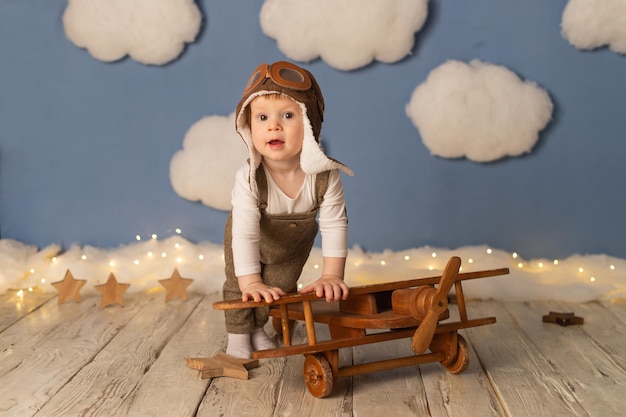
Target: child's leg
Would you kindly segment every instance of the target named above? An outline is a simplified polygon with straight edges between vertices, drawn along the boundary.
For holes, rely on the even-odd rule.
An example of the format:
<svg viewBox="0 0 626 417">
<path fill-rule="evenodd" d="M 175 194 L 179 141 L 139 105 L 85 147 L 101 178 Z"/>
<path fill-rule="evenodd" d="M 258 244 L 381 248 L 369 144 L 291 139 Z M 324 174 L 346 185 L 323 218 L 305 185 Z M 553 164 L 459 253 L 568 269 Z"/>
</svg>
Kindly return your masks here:
<svg viewBox="0 0 626 417">
<path fill-rule="evenodd" d="M 262 273 L 264 282 L 268 285 L 278 287 L 287 293 L 292 293 L 296 292 L 297 280 L 303 267 L 303 263 L 307 260 L 305 256 L 302 260 L 298 258 L 278 264 L 272 264 L 264 265 Z M 254 322 L 255 328 L 251 334 L 251 338 L 252 346 L 255 351 L 276 348 L 276 344 L 265 332 L 263 327 L 268 322 L 269 316 L 269 307 L 259 307 L 254 309 Z"/>
<path fill-rule="evenodd" d="M 225 310 L 225 323 L 228 336 L 226 354 L 238 358 L 246 359 L 251 357 L 252 349 L 250 334 L 254 327 L 254 315 L 252 309 L 235 309 L 233 310 Z M 242 293 L 224 290 L 224 299 L 228 300 L 241 298 Z"/>
</svg>

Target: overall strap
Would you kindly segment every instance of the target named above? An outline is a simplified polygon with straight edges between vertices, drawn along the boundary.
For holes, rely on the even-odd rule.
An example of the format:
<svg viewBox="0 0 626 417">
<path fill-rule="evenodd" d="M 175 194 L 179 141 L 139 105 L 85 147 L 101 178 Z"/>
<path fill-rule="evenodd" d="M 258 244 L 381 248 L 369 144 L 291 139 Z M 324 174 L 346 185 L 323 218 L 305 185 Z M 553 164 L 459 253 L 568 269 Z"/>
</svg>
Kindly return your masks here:
<svg viewBox="0 0 626 417">
<path fill-rule="evenodd" d="M 266 175 L 265 170 L 260 164 L 256 171 L 256 178 L 258 194 L 257 198 L 258 204 L 259 209 L 263 210 L 267 208 L 268 194 L 268 188 Z"/>
<path fill-rule="evenodd" d="M 330 171 L 324 171 L 317 174 L 315 181 L 315 187 L 316 203 L 313 210 L 316 210 L 322 203 L 324 199 L 324 196 L 328 188 Z"/>
</svg>

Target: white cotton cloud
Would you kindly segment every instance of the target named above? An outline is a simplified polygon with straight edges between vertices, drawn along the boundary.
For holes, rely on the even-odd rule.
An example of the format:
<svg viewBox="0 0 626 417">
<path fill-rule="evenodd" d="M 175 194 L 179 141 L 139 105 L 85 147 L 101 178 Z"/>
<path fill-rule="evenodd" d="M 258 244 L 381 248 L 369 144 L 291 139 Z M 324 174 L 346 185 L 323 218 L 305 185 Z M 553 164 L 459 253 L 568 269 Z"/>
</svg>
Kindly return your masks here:
<svg viewBox="0 0 626 417">
<path fill-rule="evenodd" d="M 0 239 L 0 295 L 9 289 L 18 289 L 36 286 L 41 284 L 40 279 L 33 279 L 38 271 L 46 269 L 50 262 L 49 260 L 60 252 L 61 248 L 58 244 L 51 245 L 42 250 L 34 246 L 25 244 L 12 239 Z M 28 281 L 28 286 L 24 283 Z"/>
<path fill-rule="evenodd" d="M 607 45 L 612 51 L 626 55 L 626 1 L 622 0 L 569 0 L 564 10 L 561 23 L 563 36 L 575 47 L 581 49 L 592 49 Z"/>
<path fill-rule="evenodd" d="M 431 71 L 426 80 L 415 89 L 405 111 L 419 131 L 424 144 L 434 155 L 445 158 L 457 158 L 464 157 L 477 162 L 489 162 L 509 156 L 517 156 L 530 152 L 539 137 L 539 133 L 551 119 L 553 105 L 548 94 L 533 82 L 520 80 L 514 73 L 504 67 L 473 60 L 469 64 L 457 61 L 449 61 Z"/>
<path fill-rule="evenodd" d="M 41 250 L 16 241 L 5 239 L 0 240 L 0 295 L 6 290 L 16 293 L 20 290 L 24 293 L 30 288 L 36 290 L 55 291 L 51 283 L 63 280 L 68 269 L 76 279 L 87 280 L 86 284 L 81 290 L 81 294 L 97 294 L 93 286 L 105 283 L 112 272 L 119 282 L 130 284 L 129 293 L 159 289 L 164 290 L 158 281 L 170 277 L 176 268 L 183 278 L 195 279 L 188 290 L 205 293 L 217 291 L 223 283 L 224 277 L 223 245 L 204 242 L 194 244 L 175 234 L 163 240 L 151 239 L 114 248 L 104 248 L 74 245 L 60 254 L 58 245 L 52 245 Z"/>
<path fill-rule="evenodd" d="M 414 44 L 414 34 L 422 28 L 427 16 L 427 0 L 395 0 L 391 2 L 383 0 L 265 0 L 260 13 L 260 23 L 264 33 L 278 42 L 279 49 L 290 58 L 297 61 L 311 61 L 319 57 L 332 67 L 342 70 L 350 70 L 365 66 L 375 60 L 387 63 L 399 61 L 409 54 Z"/>
<path fill-rule="evenodd" d="M 127 55 L 140 63 L 154 65 L 162 65 L 175 59 L 181 54 L 186 43 L 194 41 L 201 27 L 202 15 L 194 0 L 69 0 L 63 16 L 63 22 L 66 35 L 76 46 L 87 49 L 94 58 L 107 62 L 119 60 Z"/>
<path fill-rule="evenodd" d="M 440 275 L 450 256 L 459 256 L 462 260 L 462 272 L 509 268 L 510 274 L 487 278 L 471 280 L 463 282 L 463 291 L 466 299 L 513 301 L 559 301 L 577 303 L 626 299 L 626 260 L 605 255 L 573 255 L 557 261 L 548 259 L 526 259 L 508 252 L 481 245 L 450 249 L 425 246 L 401 251 L 367 252 L 357 247 L 351 249 L 346 266 L 345 281 L 351 287 Z M 152 239 L 110 249 L 74 245 L 61 254 L 58 246 L 52 245 L 41 250 L 13 240 L 0 240 L 0 295 L 7 290 L 9 296 L 18 300 L 29 296 L 29 290 L 56 292 L 51 283 L 63 280 L 68 269 L 75 278 L 88 281 L 81 291 L 85 298 L 97 296 L 94 285 L 103 284 L 112 272 L 120 283 L 130 283 L 129 292 L 164 290 L 158 281 L 170 277 L 176 267 L 182 277 L 195 280 L 187 290 L 206 294 L 220 291 L 224 281 L 223 245 L 207 242 L 193 243 L 176 234 L 163 240 Z M 320 247 L 314 247 L 300 277 L 299 285 L 305 286 L 319 278 L 323 257 Z"/>
<path fill-rule="evenodd" d="M 199 201 L 208 206 L 221 210 L 230 210 L 231 204 L 231 195 L 235 173 L 245 162 L 248 156 L 246 147 L 240 136 L 235 132 L 235 116 L 232 112 L 228 117 L 224 116 L 207 116 L 195 123 L 186 133 L 183 143 L 183 148 L 174 155 L 170 163 L 170 179 L 173 187 L 177 194 L 186 199 L 193 201 Z"/>
</svg>

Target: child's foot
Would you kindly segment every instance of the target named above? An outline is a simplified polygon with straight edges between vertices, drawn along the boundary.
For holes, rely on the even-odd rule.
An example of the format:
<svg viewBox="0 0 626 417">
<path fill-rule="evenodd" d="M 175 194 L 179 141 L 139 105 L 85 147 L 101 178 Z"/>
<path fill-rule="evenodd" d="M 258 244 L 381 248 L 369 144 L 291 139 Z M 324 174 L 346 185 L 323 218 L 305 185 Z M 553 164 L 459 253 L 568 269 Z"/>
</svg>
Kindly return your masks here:
<svg viewBox="0 0 626 417">
<path fill-rule="evenodd" d="M 228 333 L 228 337 L 226 353 L 231 356 L 236 358 L 247 359 L 251 358 L 252 351 L 252 347 L 250 341 L 250 334 L 236 334 Z"/>
<path fill-rule="evenodd" d="M 263 328 L 256 328 L 251 334 L 251 338 L 252 346 L 255 351 L 276 348 L 276 346 L 272 339 L 266 334 Z"/>
</svg>

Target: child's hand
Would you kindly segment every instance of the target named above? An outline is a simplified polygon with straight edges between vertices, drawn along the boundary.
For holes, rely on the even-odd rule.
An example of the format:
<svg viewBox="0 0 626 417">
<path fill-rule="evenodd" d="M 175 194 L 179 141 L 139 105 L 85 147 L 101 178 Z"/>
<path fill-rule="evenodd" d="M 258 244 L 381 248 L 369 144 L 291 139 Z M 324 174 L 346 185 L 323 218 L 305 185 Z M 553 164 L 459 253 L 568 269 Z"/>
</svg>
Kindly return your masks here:
<svg viewBox="0 0 626 417">
<path fill-rule="evenodd" d="M 304 293 L 310 293 L 314 292 L 318 298 L 325 297 L 328 302 L 333 301 L 337 301 L 340 299 L 346 300 L 349 292 L 349 288 L 339 276 L 329 275 L 322 275 L 318 280 L 304 288 L 299 292 Z"/>
<path fill-rule="evenodd" d="M 277 300 L 282 296 L 287 294 L 281 289 L 277 287 L 271 287 L 262 282 L 253 282 L 246 285 L 242 288 L 240 288 L 242 293 L 242 301 L 254 300 L 255 302 L 259 302 L 263 300 L 269 303 L 275 300 Z"/>
</svg>

